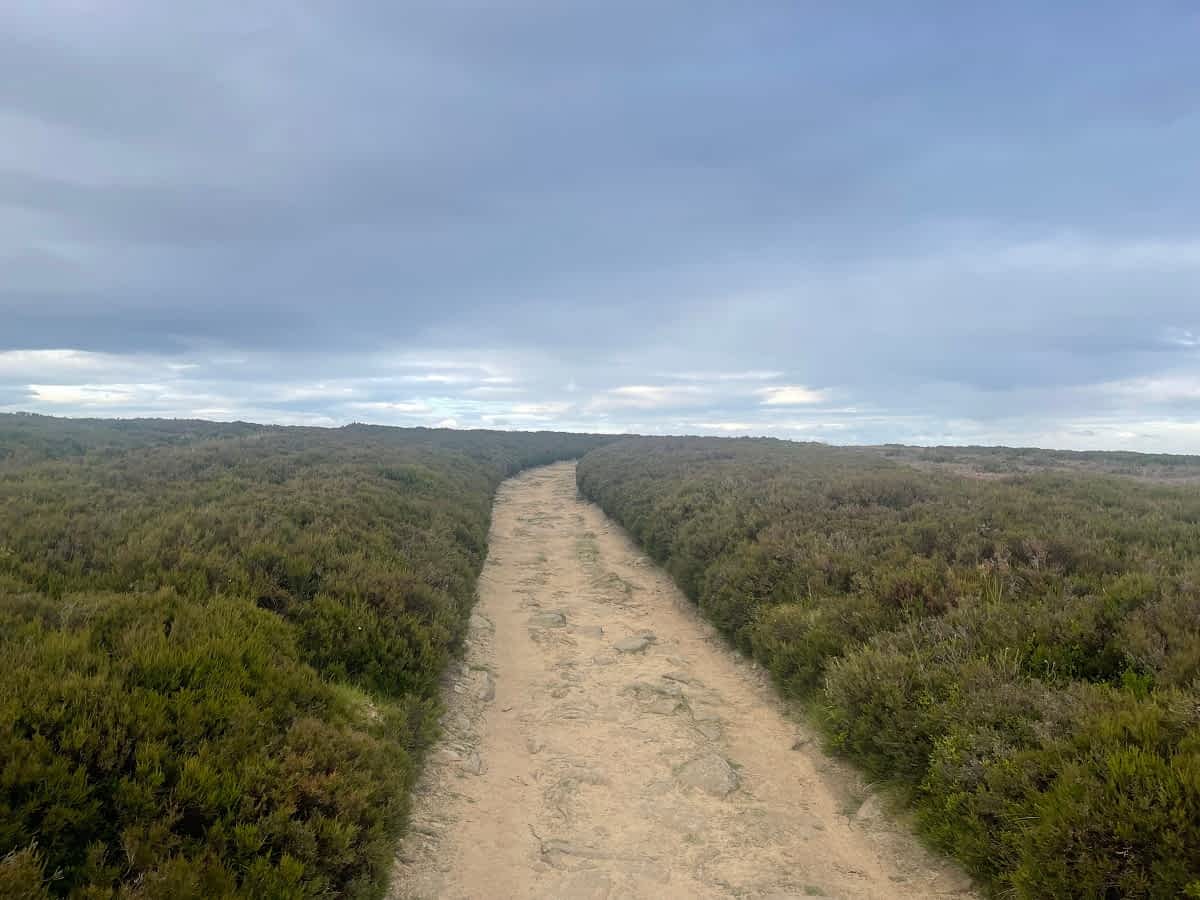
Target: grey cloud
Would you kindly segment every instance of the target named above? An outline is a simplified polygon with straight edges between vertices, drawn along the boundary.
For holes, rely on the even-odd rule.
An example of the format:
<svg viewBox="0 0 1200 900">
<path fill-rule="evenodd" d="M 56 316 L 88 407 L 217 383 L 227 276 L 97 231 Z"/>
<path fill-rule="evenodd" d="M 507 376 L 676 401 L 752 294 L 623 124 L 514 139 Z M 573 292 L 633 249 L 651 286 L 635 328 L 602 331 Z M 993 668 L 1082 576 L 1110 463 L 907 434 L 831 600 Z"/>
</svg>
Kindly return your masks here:
<svg viewBox="0 0 1200 900">
<path fill-rule="evenodd" d="M 0 10 L 0 350 L 69 348 L 159 359 L 139 374 L 163 389 L 70 394 L 35 402 L 45 411 L 231 410 L 278 419 L 339 422 L 358 415 L 409 421 L 430 415 L 477 423 L 549 422 L 587 427 L 770 431 L 857 440 L 909 437 L 1014 435 L 1023 410 L 1037 409 L 1044 438 L 1106 441 L 1118 426 L 1050 427 L 1054 420 L 1190 418 L 1189 398 L 1106 389 L 1195 373 L 1198 348 L 1177 336 L 1199 333 L 1200 187 L 1190 176 L 1200 123 L 1194 112 L 1200 65 L 1190 45 L 1191 12 L 1104 2 L 1084 12 L 1024 3 L 972 8 L 936 3 L 937 16 L 883 3 L 847 10 L 779 3 L 519 3 L 208 4 L 193 8 L 132 1 L 95 14 L 52 2 Z M 512 382 L 405 383 L 386 361 L 431 348 L 460 360 L 499 359 Z M 766 409 L 751 384 L 672 378 L 669 372 L 778 371 L 777 383 L 828 391 L 824 409 Z M 29 403 L 30 373 L 4 373 L 4 405 Z M 345 384 L 348 397 L 303 393 L 320 378 Z M 50 383 L 84 384 L 66 370 Z"/>
</svg>

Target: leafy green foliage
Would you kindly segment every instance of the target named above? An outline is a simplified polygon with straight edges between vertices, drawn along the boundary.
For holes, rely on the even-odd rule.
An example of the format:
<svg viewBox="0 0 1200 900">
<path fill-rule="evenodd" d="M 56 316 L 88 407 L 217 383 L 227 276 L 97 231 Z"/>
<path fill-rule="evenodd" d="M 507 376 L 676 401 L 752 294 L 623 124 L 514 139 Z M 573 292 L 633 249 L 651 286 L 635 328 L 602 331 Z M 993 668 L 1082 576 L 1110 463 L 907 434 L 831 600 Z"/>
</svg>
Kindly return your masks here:
<svg viewBox="0 0 1200 900">
<path fill-rule="evenodd" d="M 408 430 L 356 426 L 335 430 L 160 422 L 104 423 L 0 416 L 0 435 L 11 444 L 0 465 L 0 894 L 35 897 L 370 897 L 381 893 L 421 753 L 436 731 L 436 681 L 462 635 L 486 548 L 491 498 L 501 479 L 525 466 L 580 455 L 601 441 L 587 436 Z"/>
<path fill-rule="evenodd" d="M 764 663 L 787 694 L 812 700 L 833 743 L 873 774 L 897 781 L 912 798 L 922 831 L 1002 895 L 1091 898 L 1200 896 L 1200 495 L 1185 483 L 1200 467 L 1188 458 L 1062 454 L 970 448 L 834 448 L 766 440 L 627 439 L 590 452 L 577 469 L 580 489 L 624 525 L 731 639 Z"/>
</svg>

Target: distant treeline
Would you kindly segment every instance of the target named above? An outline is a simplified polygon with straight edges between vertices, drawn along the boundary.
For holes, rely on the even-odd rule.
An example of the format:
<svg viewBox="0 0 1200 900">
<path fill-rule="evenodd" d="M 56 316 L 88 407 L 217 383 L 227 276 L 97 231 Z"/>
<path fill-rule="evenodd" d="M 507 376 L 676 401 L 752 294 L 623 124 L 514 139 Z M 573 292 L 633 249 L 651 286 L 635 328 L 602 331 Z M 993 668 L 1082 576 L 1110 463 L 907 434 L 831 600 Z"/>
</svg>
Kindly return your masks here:
<svg viewBox="0 0 1200 900">
<path fill-rule="evenodd" d="M 434 734 L 437 679 L 462 634 L 484 556 L 492 496 L 499 481 L 524 467 L 581 455 L 603 439 L 573 435 L 350 427 L 333 430 L 158 421 L 72 421 L 33 416 L 0 416 L 0 896 L 168 898 L 379 896 L 385 883 L 420 753 Z"/>
<path fill-rule="evenodd" d="M 917 465 L 928 464 L 942 465 L 980 475 L 1013 474 L 1052 470 L 1124 475 L 1144 479 L 1167 481 L 1200 480 L 1200 455 L 1154 454 L 1120 451 L 1067 451 L 1025 448 L 967 446 L 963 447 L 916 447 L 900 445 L 884 445 L 869 451 L 879 450 L 888 458 Z"/>
<path fill-rule="evenodd" d="M 578 486 L 624 526 L 735 643 L 767 666 L 785 692 L 807 701 L 824 725 L 831 742 L 876 776 L 887 778 L 910 798 L 926 838 L 953 855 L 1001 896 L 1032 898 L 1200 897 L 1200 490 L 1073 471 L 1080 463 L 1139 474 L 1137 457 L 1075 457 L 1030 451 L 851 449 L 747 439 L 627 439 L 588 453 L 578 468 Z M 1049 471 L 1000 477 L 964 477 L 956 468 L 981 461 Z M 1196 468 L 1195 460 L 1165 457 L 1145 460 L 1155 470 Z"/>
</svg>

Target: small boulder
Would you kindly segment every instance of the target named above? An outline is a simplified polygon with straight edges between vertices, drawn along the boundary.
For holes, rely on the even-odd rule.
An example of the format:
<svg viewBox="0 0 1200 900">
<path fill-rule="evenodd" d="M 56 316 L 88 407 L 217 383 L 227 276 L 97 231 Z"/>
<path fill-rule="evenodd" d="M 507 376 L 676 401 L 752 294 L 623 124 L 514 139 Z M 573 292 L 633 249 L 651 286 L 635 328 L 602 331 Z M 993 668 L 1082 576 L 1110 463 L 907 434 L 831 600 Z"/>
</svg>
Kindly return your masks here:
<svg viewBox="0 0 1200 900">
<path fill-rule="evenodd" d="M 683 708 L 684 704 L 680 701 L 670 697 L 662 696 L 643 707 L 647 712 L 659 715 L 672 715 Z"/>
<path fill-rule="evenodd" d="M 495 681 L 490 673 L 484 671 L 483 681 L 476 695 L 479 700 L 485 702 L 489 702 L 493 700 L 495 696 Z"/>
<path fill-rule="evenodd" d="M 566 618 L 563 613 L 555 611 L 537 613 L 531 618 L 530 624 L 535 627 L 554 628 L 566 626 Z"/>
<path fill-rule="evenodd" d="M 853 817 L 854 821 L 859 824 L 876 822 L 884 818 L 885 814 L 882 802 L 879 795 L 873 793 L 868 795 L 856 812 Z"/>
<path fill-rule="evenodd" d="M 616 650 L 622 653 L 635 653 L 644 651 L 649 645 L 650 641 L 645 636 L 638 636 L 625 638 L 617 642 L 613 645 Z"/>
<path fill-rule="evenodd" d="M 639 696 L 651 694 L 667 697 L 679 698 L 683 695 L 679 684 L 667 681 L 652 682 L 644 681 L 638 681 L 629 685 L 628 690 Z"/>
<path fill-rule="evenodd" d="M 460 770 L 465 773 L 477 776 L 483 774 L 483 761 L 477 752 L 471 752 L 459 765 Z"/>
<path fill-rule="evenodd" d="M 713 796 L 723 798 L 738 788 L 740 781 L 738 774 L 726 759 L 714 753 L 708 753 L 692 760 L 682 766 L 677 773 L 676 777 L 679 783 L 685 786 L 697 788 Z"/>
</svg>

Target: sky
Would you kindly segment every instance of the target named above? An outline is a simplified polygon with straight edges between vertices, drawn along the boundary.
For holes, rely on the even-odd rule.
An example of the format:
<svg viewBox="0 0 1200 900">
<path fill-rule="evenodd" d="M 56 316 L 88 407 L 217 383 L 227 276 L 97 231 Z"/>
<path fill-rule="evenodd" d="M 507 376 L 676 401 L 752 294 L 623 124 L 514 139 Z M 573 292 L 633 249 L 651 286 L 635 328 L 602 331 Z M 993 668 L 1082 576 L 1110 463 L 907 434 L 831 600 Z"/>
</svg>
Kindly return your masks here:
<svg viewBox="0 0 1200 900">
<path fill-rule="evenodd" d="M 0 5 L 0 410 L 75 416 L 155 416 L 323 425 L 352 423 L 656 433 L 759 434 L 836 443 L 998 444 L 1200 453 L 1200 7 L 1193 2 L 714 2 L 710 0 L 552 0 L 159 3 L 139 0 L 8 0 Z"/>
</svg>

